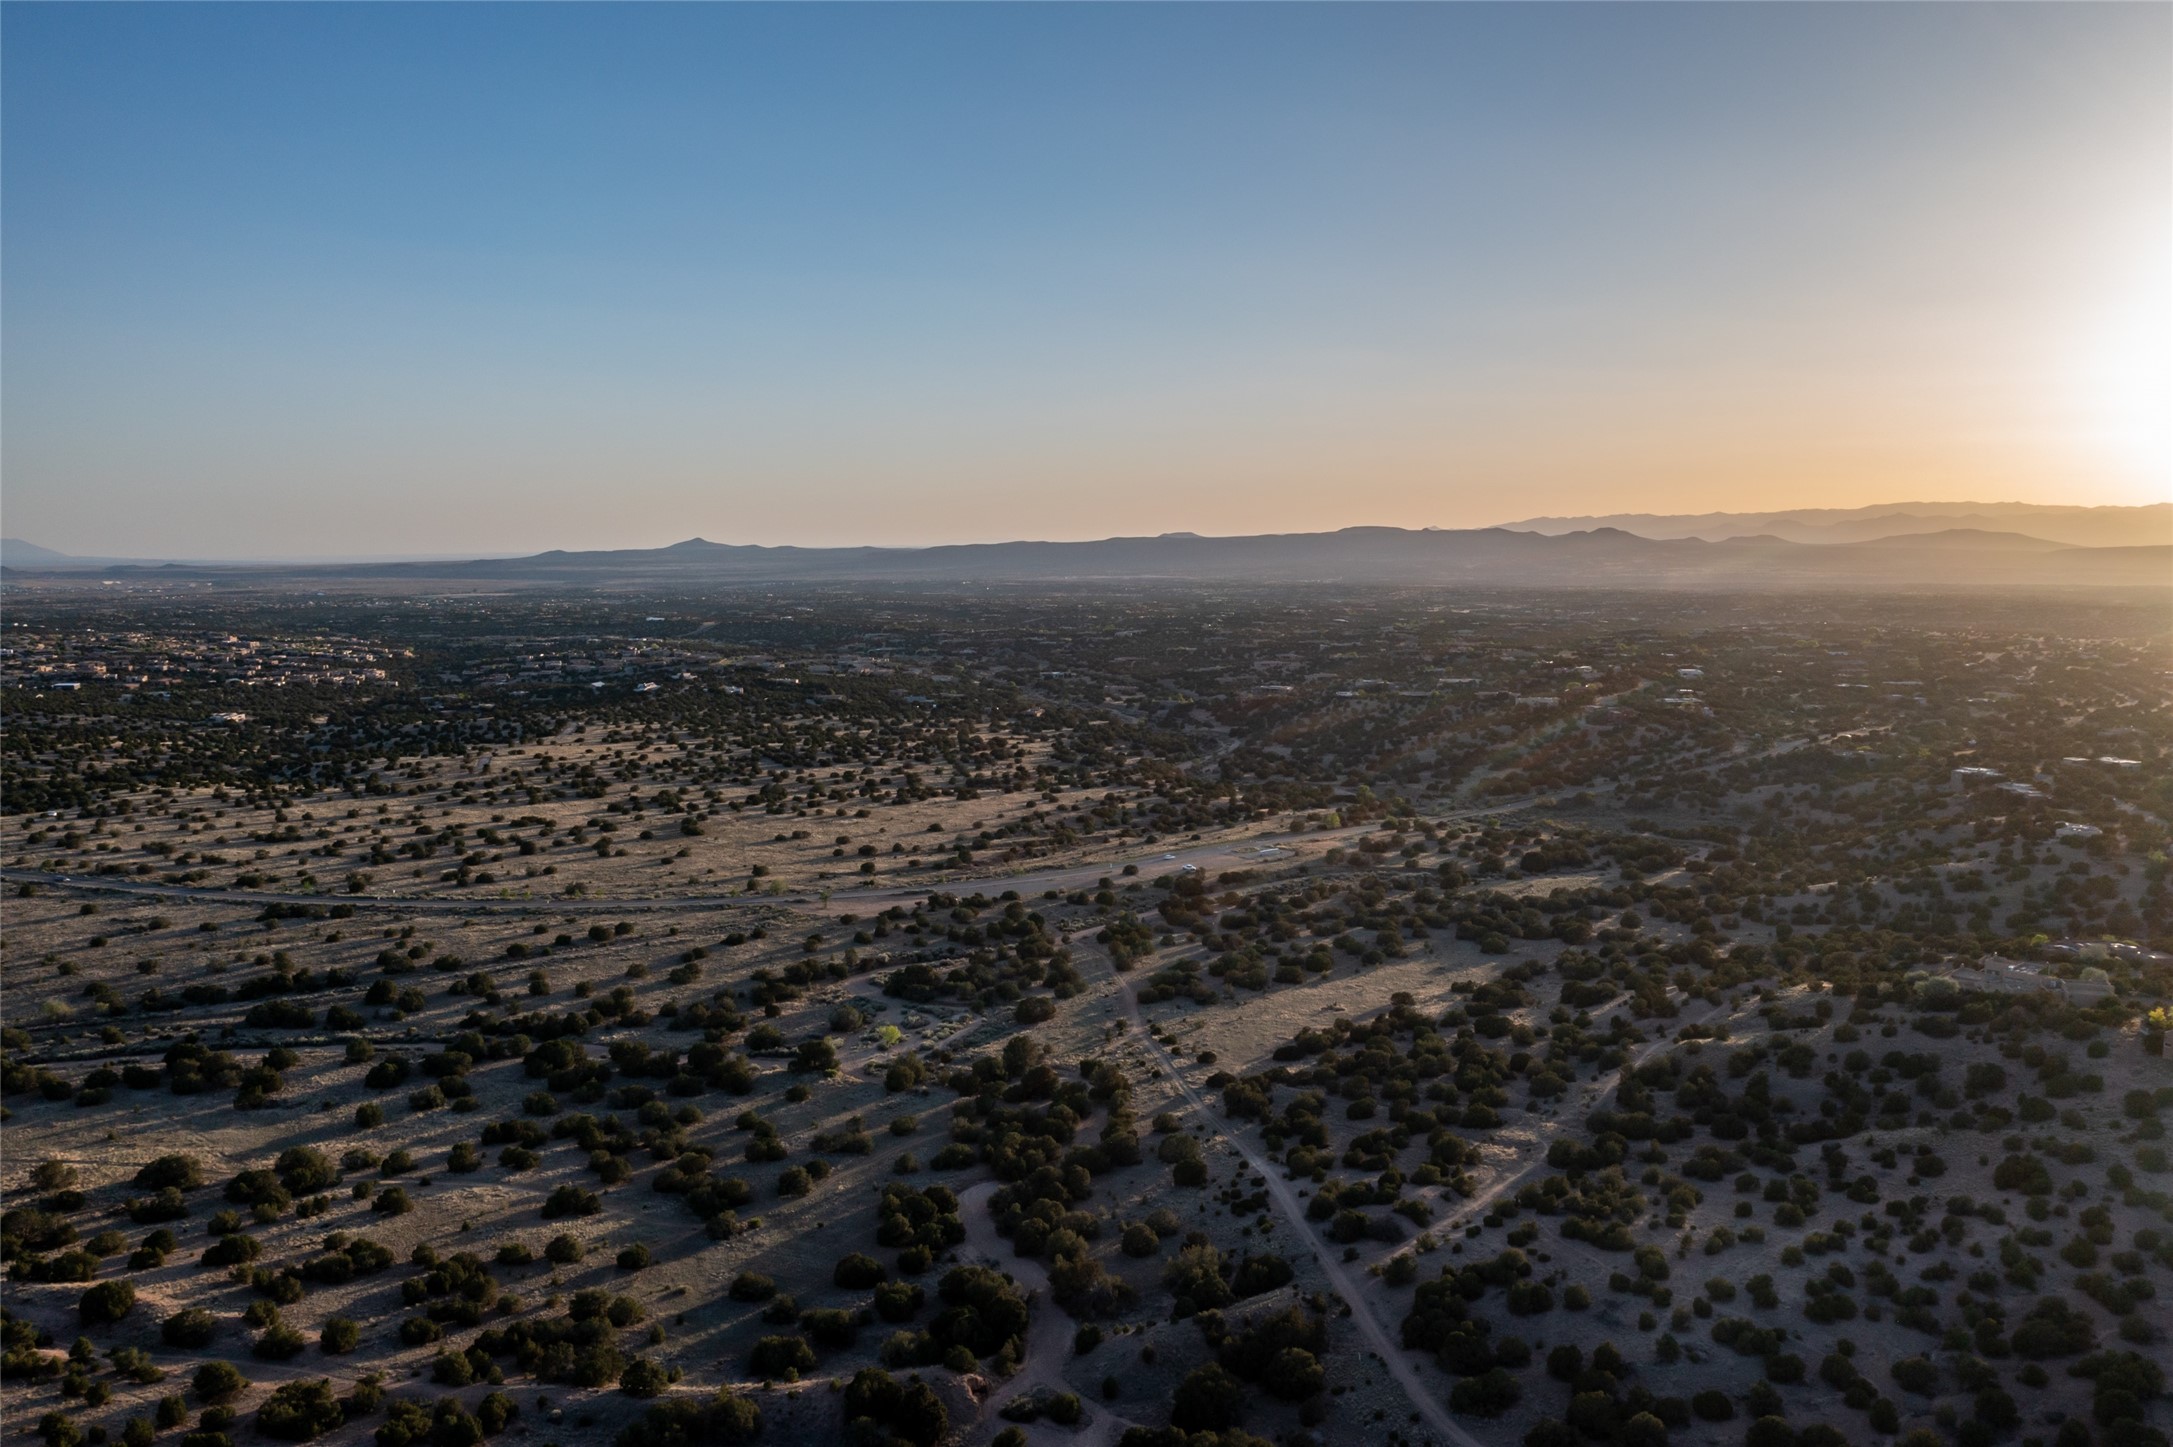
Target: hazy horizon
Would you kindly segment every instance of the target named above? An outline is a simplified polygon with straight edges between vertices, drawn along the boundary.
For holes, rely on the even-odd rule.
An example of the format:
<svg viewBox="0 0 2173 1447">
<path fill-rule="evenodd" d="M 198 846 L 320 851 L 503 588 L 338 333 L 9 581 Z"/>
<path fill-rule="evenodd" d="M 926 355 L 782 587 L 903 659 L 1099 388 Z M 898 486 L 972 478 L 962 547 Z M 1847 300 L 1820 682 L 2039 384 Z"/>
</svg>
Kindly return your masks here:
<svg viewBox="0 0 2173 1447">
<path fill-rule="evenodd" d="M 237 551 L 132 555 L 94 548 L 75 552 L 52 547 L 43 540 L 8 532 L 6 540 L 77 559 L 247 564 L 352 564 L 514 559 L 552 552 L 666 549 L 687 542 L 780 548 L 888 548 L 903 551 L 962 546 L 1093 542 L 1142 537 L 1238 538 L 1280 535 L 1315 535 L 1372 528 L 1401 528 L 1412 531 L 1444 531 L 1440 525 L 1381 524 L 1358 521 L 1320 529 L 1270 529 L 1205 533 L 1194 530 L 1166 530 L 1162 533 L 1106 533 L 1071 536 L 1001 535 L 942 539 L 907 544 L 863 541 L 812 544 L 791 540 L 768 542 L 688 534 L 597 547 L 563 542 L 528 548 L 485 546 L 463 551 L 352 553 L 301 550 L 250 554 Z M 2138 507 L 2173 510 L 2173 501 L 2148 504 L 2037 504 L 2013 500 L 1972 499 L 1949 503 L 1914 499 L 1850 508 L 1780 508 L 1751 513 L 1723 510 L 1700 514 L 1634 514 L 1679 522 L 1694 518 L 1744 518 L 1777 515 L 1835 514 L 1837 519 L 1912 515 L 1938 517 L 1950 508 L 1987 509 L 2047 508 L 2063 512 L 2130 511 Z M 1592 527 L 1623 526 L 1624 512 L 1608 514 L 1506 518 L 1469 525 L 1475 529 L 1520 529 L 1535 524 L 1572 520 Z M 1993 525 L 1980 531 L 2032 535 L 2030 514 L 2011 519 L 1988 518 Z M 2064 529 L 2047 525 L 2042 533 L 2057 534 Z M 1675 536 L 1673 532 L 1654 531 L 1646 536 Z"/>
<path fill-rule="evenodd" d="M 158 557 L 446 557 L 711 540 L 813 546 L 1483 526 L 1535 517 L 1984 501 L 2128 506 L 2173 498 L 2173 92 L 2166 7 L 68 7 L 7 4 L 4 14 L 4 532 L 68 554 Z"/>
</svg>

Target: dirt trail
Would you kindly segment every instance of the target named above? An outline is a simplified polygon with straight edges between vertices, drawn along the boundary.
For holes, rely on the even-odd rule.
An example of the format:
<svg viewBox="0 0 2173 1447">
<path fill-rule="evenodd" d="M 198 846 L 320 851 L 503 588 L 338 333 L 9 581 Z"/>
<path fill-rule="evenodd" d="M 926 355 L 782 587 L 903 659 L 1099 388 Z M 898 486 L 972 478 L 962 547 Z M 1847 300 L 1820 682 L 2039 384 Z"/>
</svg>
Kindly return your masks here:
<svg viewBox="0 0 2173 1447">
<path fill-rule="evenodd" d="M 1350 1308 L 1350 1317 L 1372 1352 L 1401 1387 L 1417 1412 L 1446 1441 L 1462 1447 L 1485 1447 L 1457 1422 L 1444 1403 L 1429 1391 L 1408 1358 L 1379 1321 L 1346 1266 L 1312 1226 L 1278 1164 L 1267 1159 L 1236 1130 L 1224 1137 L 1264 1182 L 1271 1199 L 1311 1249 L 1325 1277 Z M 1158 1058 L 1169 1080 L 1203 1119 L 1215 1120 L 1215 1112 L 1187 1081 L 1179 1065 L 1148 1030 L 1129 982 L 1110 967 L 1122 1008 L 1137 1039 Z M 1108 967 L 1107 955 L 1097 949 L 1096 955 Z"/>
<path fill-rule="evenodd" d="M 1066 1316 L 1051 1299 L 1047 1270 L 1037 1261 L 1014 1255 L 1008 1242 L 997 1233 L 988 1203 L 1000 1185 L 986 1180 L 960 1192 L 960 1205 L 969 1253 L 1012 1276 L 1028 1293 L 1032 1312 L 1027 1338 L 1025 1362 L 1014 1376 L 992 1390 L 984 1405 L 984 1425 L 1009 1400 L 1042 1387 L 1059 1394 L 1072 1391 L 1063 1374 L 1062 1363 L 1072 1355 L 1072 1329 Z M 1026 1426 L 1030 1439 L 1041 1434 L 1077 1447 L 1111 1447 L 1123 1429 L 1137 1425 L 1098 1403 L 1089 1403 L 1090 1420 L 1079 1430 L 1037 1423 Z"/>
<path fill-rule="evenodd" d="M 1426 1387 L 1410 1359 L 1374 1314 L 1359 1282 L 1310 1222 L 1278 1163 L 1266 1158 L 1238 1129 L 1224 1137 L 1266 1183 L 1269 1195 L 1313 1252 L 1324 1274 L 1351 1309 L 1351 1320 L 1421 1414 L 1448 1441 L 1462 1447 L 1484 1447 Z M 1129 981 L 1109 967 L 1121 1006 L 1137 1039 L 1158 1059 L 1172 1084 L 1204 1119 L 1216 1118 L 1208 1103 L 1187 1081 L 1179 1064 L 1148 1029 Z M 1469 1218 L 1517 1187 L 1547 1164 L 1542 1150 L 1457 1207 L 1459 1216 Z M 1621 1068 L 1586 1085 L 1585 1101 L 1596 1102 L 1630 1070 L 1675 1043 L 1666 1033 L 1632 1054 Z M 1723 1002 L 1689 1023 L 1703 1023 L 1733 1007 Z M 1093 950 L 1105 966 L 1109 964 L 1105 952 Z M 1084 940 L 1074 942 L 1076 949 L 1086 949 Z"/>
<path fill-rule="evenodd" d="M 1591 1109 L 1619 1084 L 1625 1073 L 1642 1065 L 1677 1042 L 1671 1034 L 1663 1032 L 1659 1038 L 1632 1052 L 1624 1064 L 1606 1076 L 1596 1077 L 1581 1088 L 1580 1098 L 1583 1103 L 1577 1112 L 1565 1111 L 1557 1113 L 1563 1118 L 1572 1118 Z M 1452 1219 L 1467 1220 L 1481 1213 L 1494 1202 L 1546 1167 L 1546 1154 L 1540 1150 L 1529 1160 L 1467 1199 L 1458 1202 Z M 1723 1001 L 1686 1024 L 1701 1024 L 1733 1008 L 1732 1004 Z"/>
<path fill-rule="evenodd" d="M 1575 713 L 1566 717 L 1554 717 L 1527 727 L 1489 751 L 1492 762 L 1483 762 L 1457 784 L 1454 793 L 1456 797 L 1471 798 L 1480 785 L 1509 768 L 1538 747 L 1557 740 L 1582 728 L 1587 717 L 1649 687 L 1650 681 L 1641 681 L 1616 693 L 1577 704 Z"/>
</svg>

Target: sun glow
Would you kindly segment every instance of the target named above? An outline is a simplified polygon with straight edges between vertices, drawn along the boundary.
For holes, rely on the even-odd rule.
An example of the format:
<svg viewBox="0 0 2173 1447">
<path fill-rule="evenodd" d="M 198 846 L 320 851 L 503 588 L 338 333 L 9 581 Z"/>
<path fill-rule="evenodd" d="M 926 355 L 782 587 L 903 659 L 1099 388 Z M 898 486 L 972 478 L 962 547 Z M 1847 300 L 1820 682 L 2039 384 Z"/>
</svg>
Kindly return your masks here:
<svg viewBox="0 0 2173 1447">
<path fill-rule="evenodd" d="M 2078 432 L 2091 452 L 2119 469 L 2148 491 L 2144 501 L 2173 500 L 2173 300 L 2162 277 L 2156 285 L 2140 288 L 2141 304 L 2132 292 L 2126 304 L 2106 314 L 2083 345 L 2072 382 Z"/>
</svg>

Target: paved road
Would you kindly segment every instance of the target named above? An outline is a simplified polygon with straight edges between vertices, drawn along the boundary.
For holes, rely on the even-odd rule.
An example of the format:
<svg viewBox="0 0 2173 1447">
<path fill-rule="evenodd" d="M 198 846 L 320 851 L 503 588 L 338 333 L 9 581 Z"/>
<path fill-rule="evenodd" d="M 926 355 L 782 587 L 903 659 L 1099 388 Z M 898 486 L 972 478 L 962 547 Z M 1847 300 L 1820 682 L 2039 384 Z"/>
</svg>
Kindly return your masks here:
<svg viewBox="0 0 2173 1447">
<path fill-rule="evenodd" d="M 178 902 L 195 901 L 262 906 L 266 904 L 343 905 L 417 913 L 553 913 L 610 914 L 773 905 L 829 908 L 849 904 L 886 905 L 923 899 L 932 892 L 964 893 L 1015 890 L 1025 894 L 1052 889 L 1073 890 L 1119 876 L 1126 863 L 1136 864 L 1143 878 L 1191 866 L 1220 871 L 1309 858 L 1372 827 L 1350 826 L 1332 830 L 1259 836 L 1239 844 L 1220 842 L 1176 850 L 1147 850 L 1132 859 L 1068 866 L 1019 874 L 961 878 L 930 877 L 909 886 L 845 887 L 827 893 L 805 892 L 774 896 L 740 894 L 619 897 L 416 897 L 369 894 L 291 893 L 196 887 L 122 876 L 78 875 L 0 867 L 0 882 L 140 896 Z M 1508 813 L 1529 806 L 1527 801 L 1438 815 L 1441 823 Z M 1290 852 L 1265 860 L 1253 857 L 1264 847 Z"/>
</svg>

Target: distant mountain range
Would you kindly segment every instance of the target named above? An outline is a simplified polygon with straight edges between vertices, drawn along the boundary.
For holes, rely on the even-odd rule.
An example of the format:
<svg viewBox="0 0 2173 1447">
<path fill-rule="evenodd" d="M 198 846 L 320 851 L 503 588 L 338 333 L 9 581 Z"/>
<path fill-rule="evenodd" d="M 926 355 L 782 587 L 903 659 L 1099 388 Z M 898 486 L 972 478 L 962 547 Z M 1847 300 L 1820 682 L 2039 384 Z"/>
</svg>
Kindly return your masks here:
<svg viewBox="0 0 2173 1447">
<path fill-rule="evenodd" d="M 1859 540 L 1809 543 L 1788 538 L 1778 528 L 1839 528 L 1858 519 L 1804 523 L 1804 515 L 1727 515 L 1688 520 L 1726 533 L 1715 541 L 1696 536 L 1650 537 L 1610 525 L 1552 532 L 1538 527 L 1451 530 L 1357 527 L 1326 533 L 1209 537 L 1181 534 L 1074 542 L 1016 542 L 911 548 L 809 548 L 722 544 L 694 538 L 662 548 L 575 552 L 556 550 L 525 557 L 329 565 L 101 564 L 10 541 L 0 563 L 18 581 L 69 574 L 116 578 L 197 578 L 268 583 L 284 579 L 316 586 L 608 587 L 807 582 L 897 582 L 1384 583 L 1546 588 L 1823 589 L 1978 586 L 2173 586 L 2173 542 L 2134 544 L 2160 509 L 2128 509 L 2127 546 L 2083 546 L 2009 530 L 1963 526 L 1902 530 Z M 1991 520 L 1996 509 L 1972 507 L 1969 513 Z"/>
<path fill-rule="evenodd" d="M 1900 503 L 1852 509 L 1800 509 L 1762 513 L 1653 514 L 1633 513 L 1598 516 L 1532 518 L 1502 526 L 1552 535 L 1613 527 L 1655 540 L 1698 538 L 1716 542 L 1751 535 L 1762 535 L 1807 545 L 1879 541 L 1901 536 L 1966 531 L 2013 534 L 2074 547 L 2098 547 L 2173 544 L 2173 503 L 2133 506 L 2086 507 L 2013 503 Z"/>
<path fill-rule="evenodd" d="M 66 567 L 81 566 L 87 561 L 19 539 L 0 537 L 0 566 L 33 568 L 61 566 Z"/>
<path fill-rule="evenodd" d="M 124 565 L 159 565 L 174 562 L 190 565 L 237 568 L 286 567 L 310 567 L 344 562 L 364 563 L 450 560 L 461 561 L 472 555 L 424 554 L 384 555 L 356 554 L 343 557 L 173 558 L 155 558 L 71 555 L 18 538 L 0 538 L 0 567 L 76 569 Z"/>
</svg>

